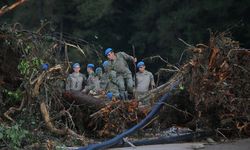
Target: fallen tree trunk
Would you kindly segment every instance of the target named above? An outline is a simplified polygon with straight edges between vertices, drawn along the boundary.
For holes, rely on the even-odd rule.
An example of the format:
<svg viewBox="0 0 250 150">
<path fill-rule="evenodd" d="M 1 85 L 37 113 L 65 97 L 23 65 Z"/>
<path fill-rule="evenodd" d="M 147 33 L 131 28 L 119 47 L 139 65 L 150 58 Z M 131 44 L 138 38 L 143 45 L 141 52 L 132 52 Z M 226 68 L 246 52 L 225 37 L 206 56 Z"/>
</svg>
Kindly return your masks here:
<svg viewBox="0 0 250 150">
<path fill-rule="evenodd" d="M 85 94 L 80 92 L 66 92 L 65 91 L 64 96 L 67 100 L 68 102 L 76 104 L 81 106 L 86 107 L 92 110 L 92 111 L 96 111 L 104 107 L 106 103 L 106 101 L 101 99 L 96 98 L 90 95 Z"/>
</svg>

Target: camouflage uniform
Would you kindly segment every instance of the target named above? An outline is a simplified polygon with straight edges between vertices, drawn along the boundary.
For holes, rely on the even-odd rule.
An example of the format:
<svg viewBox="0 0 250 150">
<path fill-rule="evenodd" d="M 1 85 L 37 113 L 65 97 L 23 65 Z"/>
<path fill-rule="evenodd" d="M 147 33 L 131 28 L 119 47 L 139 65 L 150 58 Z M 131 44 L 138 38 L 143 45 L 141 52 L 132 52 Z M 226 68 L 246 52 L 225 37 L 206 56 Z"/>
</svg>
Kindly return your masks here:
<svg viewBox="0 0 250 150">
<path fill-rule="evenodd" d="M 152 73 L 146 70 L 142 73 L 143 72 L 137 72 L 136 75 L 136 82 L 137 80 L 136 85 L 137 83 L 136 88 L 136 96 L 138 99 L 145 94 L 151 89 L 155 87 L 155 85 L 154 78 Z M 141 103 L 149 103 L 145 101 L 144 101 Z"/>
<path fill-rule="evenodd" d="M 101 90 L 105 90 L 109 81 L 109 76 L 108 72 L 104 72 L 100 79 L 100 88 Z"/>
<path fill-rule="evenodd" d="M 111 65 L 111 69 L 115 71 L 117 76 L 117 82 L 121 96 L 122 99 L 127 99 L 126 97 L 126 93 L 125 84 L 127 87 L 128 92 L 133 92 L 133 85 L 132 74 L 127 63 L 127 61 L 134 61 L 134 59 L 133 57 L 129 55 L 124 52 L 119 52 L 114 55 L 116 55 L 116 59 L 112 61 L 109 61 L 110 65 Z"/>
<path fill-rule="evenodd" d="M 86 81 L 86 77 L 85 75 L 81 73 L 76 73 L 74 72 L 68 76 L 66 83 L 66 91 L 72 90 L 73 91 L 81 91 L 82 89 L 82 84 Z"/>
<path fill-rule="evenodd" d="M 90 73 L 87 80 L 87 84 L 84 89 L 85 92 L 88 93 L 91 91 L 96 92 L 100 89 L 100 83 L 98 77 L 96 77 L 95 73 L 91 73 L 91 75 Z"/>
<path fill-rule="evenodd" d="M 116 72 L 112 70 L 108 72 L 108 76 L 109 80 L 108 80 L 109 82 L 107 84 L 106 91 L 108 92 L 112 92 L 115 97 L 118 98 L 119 96 L 119 89 L 118 84 L 117 80 L 118 81 L 116 77 Z"/>
<path fill-rule="evenodd" d="M 105 72 L 102 77 L 100 81 L 100 88 L 106 92 L 106 93 L 111 92 L 112 92 L 113 96 L 115 96 L 117 99 L 119 96 L 119 90 L 117 82 L 116 73 L 115 71 L 111 70 L 112 71 Z"/>
</svg>

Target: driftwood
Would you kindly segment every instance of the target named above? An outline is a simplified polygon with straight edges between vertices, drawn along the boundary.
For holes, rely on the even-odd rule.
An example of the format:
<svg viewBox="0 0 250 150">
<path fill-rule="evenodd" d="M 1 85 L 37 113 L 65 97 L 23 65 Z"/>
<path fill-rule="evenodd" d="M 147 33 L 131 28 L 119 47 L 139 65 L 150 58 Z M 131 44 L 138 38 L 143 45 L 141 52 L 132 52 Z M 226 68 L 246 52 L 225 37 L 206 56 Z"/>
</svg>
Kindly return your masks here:
<svg viewBox="0 0 250 150">
<path fill-rule="evenodd" d="M 43 100 L 40 104 L 40 110 L 42 114 L 44 120 L 47 128 L 53 133 L 60 135 L 70 135 L 78 139 L 83 142 L 84 146 L 85 144 L 86 146 L 87 140 L 84 136 L 85 135 L 79 135 L 72 130 L 68 128 L 64 128 L 60 129 L 56 128 L 53 124 L 50 117 L 49 112 L 46 105 L 44 101 Z"/>
<path fill-rule="evenodd" d="M 15 120 L 10 117 L 10 114 L 13 114 L 17 111 L 21 111 L 24 105 L 25 101 L 25 99 L 23 98 L 19 107 L 18 108 L 16 107 L 10 107 L 9 110 L 4 113 L 4 115 L 5 117 L 13 122 L 15 122 Z"/>
<path fill-rule="evenodd" d="M 47 107 L 44 101 L 43 100 L 40 104 L 40 109 L 43 116 L 43 118 L 45 122 L 47 128 L 53 133 L 60 134 L 58 135 L 63 135 L 67 133 L 67 129 L 58 129 L 55 127 L 54 126 L 51 121 L 49 113 L 47 109 Z"/>
</svg>

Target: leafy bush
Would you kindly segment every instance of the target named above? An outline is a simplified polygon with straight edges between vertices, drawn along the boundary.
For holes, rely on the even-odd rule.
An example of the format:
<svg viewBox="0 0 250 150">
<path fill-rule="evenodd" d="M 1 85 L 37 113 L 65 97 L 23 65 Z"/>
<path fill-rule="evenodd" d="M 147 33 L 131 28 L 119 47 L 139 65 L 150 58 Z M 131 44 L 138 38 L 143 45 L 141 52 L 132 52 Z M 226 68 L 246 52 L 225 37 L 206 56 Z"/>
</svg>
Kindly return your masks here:
<svg viewBox="0 0 250 150">
<path fill-rule="evenodd" d="M 21 90 L 19 89 L 15 90 L 17 91 L 12 91 L 5 89 L 4 88 L 3 92 L 6 96 L 6 98 L 14 102 L 20 101 L 21 100 L 23 96 Z"/>
<path fill-rule="evenodd" d="M 42 63 L 43 65 L 43 60 L 39 58 L 35 57 L 30 61 L 24 59 L 22 60 L 21 61 L 18 66 L 18 69 L 22 75 L 26 76 L 30 76 L 28 75 L 32 74 L 36 73 L 41 66 Z"/>
<path fill-rule="evenodd" d="M 0 127 L 0 142 L 2 142 L 11 149 L 20 149 L 21 145 L 22 142 L 25 137 L 26 139 L 28 135 L 28 131 L 23 129 L 17 124 L 13 126 L 9 127 L 6 127 L 1 124 Z"/>
</svg>

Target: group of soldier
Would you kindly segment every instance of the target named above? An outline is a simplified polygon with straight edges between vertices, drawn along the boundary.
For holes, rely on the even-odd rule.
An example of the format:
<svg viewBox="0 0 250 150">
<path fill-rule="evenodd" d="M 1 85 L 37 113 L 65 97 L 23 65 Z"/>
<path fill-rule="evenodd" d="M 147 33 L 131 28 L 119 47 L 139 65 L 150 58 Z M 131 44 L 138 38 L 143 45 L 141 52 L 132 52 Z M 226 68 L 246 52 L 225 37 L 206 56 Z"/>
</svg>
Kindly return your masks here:
<svg viewBox="0 0 250 150">
<path fill-rule="evenodd" d="M 131 70 L 129 68 L 128 62 L 136 63 L 137 59 L 134 57 L 129 55 L 124 52 L 119 52 L 115 53 L 112 48 L 107 48 L 104 53 L 108 60 L 107 60 L 102 63 L 102 67 L 95 68 L 94 64 L 87 64 L 87 71 L 88 75 L 87 79 L 84 74 L 80 73 L 80 64 L 76 62 L 73 66 L 74 72 L 68 76 L 66 84 L 66 91 L 77 91 L 82 92 L 87 94 L 96 95 L 105 94 L 109 100 L 115 98 L 123 100 L 128 100 L 130 95 L 134 95 L 137 99 L 142 96 L 150 90 L 154 88 L 155 86 L 154 78 L 151 72 L 147 71 L 145 68 L 145 64 L 143 61 L 139 61 L 136 65 L 138 71 L 135 76 L 135 82 L 133 79 Z M 86 83 L 85 87 L 82 83 Z"/>
</svg>

